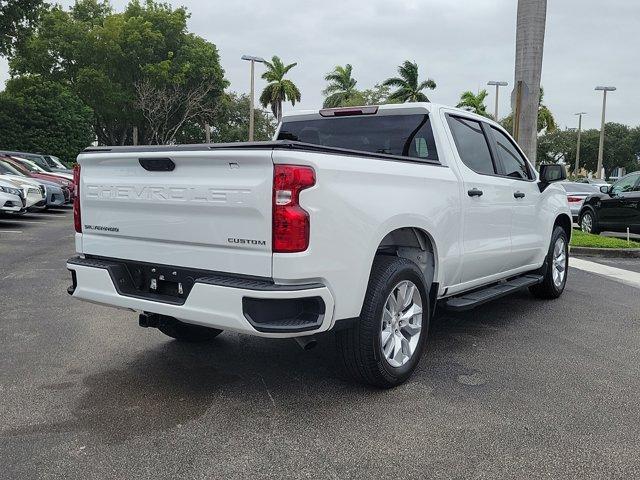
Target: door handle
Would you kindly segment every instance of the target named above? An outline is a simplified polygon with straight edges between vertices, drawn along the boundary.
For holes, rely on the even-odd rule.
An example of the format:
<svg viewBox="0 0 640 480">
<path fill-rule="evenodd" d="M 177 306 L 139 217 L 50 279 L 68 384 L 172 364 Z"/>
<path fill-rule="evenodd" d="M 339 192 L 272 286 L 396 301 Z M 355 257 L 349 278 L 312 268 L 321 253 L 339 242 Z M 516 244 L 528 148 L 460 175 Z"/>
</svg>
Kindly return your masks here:
<svg viewBox="0 0 640 480">
<path fill-rule="evenodd" d="M 513 197 L 517 199 L 519 198 L 523 198 L 525 197 L 525 193 L 519 191 L 515 191 L 513 195 L 515 196 Z"/>
<path fill-rule="evenodd" d="M 478 197 L 483 195 L 483 191 L 476 188 L 475 188 L 468 190 L 468 195 L 471 197 Z"/>
</svg>

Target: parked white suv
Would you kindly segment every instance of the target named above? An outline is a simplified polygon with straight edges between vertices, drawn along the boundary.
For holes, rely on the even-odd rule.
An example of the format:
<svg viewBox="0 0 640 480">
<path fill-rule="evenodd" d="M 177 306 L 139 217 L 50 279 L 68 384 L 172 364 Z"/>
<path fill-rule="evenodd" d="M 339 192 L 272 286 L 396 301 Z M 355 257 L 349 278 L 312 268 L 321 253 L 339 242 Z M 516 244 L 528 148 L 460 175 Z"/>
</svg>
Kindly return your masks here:
<svg viewBox="0 0 640 480">
<path fill-rule="evenodd" d="M 0 182 L 0 213 L 17 213 L 22 211 L 26 204 L 24 197 L 23 191 L 19 188 Z"/>
<path fill-rule="evenodd" d="M 313 335 L 334 329 L 347 369 L 359 380 L 387 388 L 407 380 L 421 357 L 436 302 L 446 309 L 464 310 L 525 287 L 541 298 L 558 298 L 566 284 L 571 218 L 564 189 L 551 183 L 566 176 L 560 165 L 543 166 L 538 174 L 509 135 L 496 122 L 453 108 L 428 103 L 333 109 L 285 115 L 274 142 L 209 145 L 88 148 L 78 159 L 79 193 L 75 207 L 77 257 L 68 260 L 74 283 L 68 290 L 75 298 L 140 311 L 140 325 L 157 327 L 172 338 L 203 341 L 227 330 L 268 337 L 296 337 L 307 346 Z"/>
</svg>

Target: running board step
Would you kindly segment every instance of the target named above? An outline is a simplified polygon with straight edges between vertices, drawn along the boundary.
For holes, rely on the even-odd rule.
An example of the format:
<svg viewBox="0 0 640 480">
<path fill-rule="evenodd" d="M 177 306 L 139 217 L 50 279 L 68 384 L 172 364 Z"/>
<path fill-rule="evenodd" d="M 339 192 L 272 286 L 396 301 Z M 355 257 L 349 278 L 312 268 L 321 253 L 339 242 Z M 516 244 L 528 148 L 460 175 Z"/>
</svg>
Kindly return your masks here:
<svg viewBox="0 0 640 480">
<path fill-rule="evenodd" d="M 510 294 L 521 289 L 541 283 L 544 277 L 541 275 L 530 274 L 518 277 L 477 290 L 446 299 L 443 306 L 448 310 L 455 311 L 464 311 L 493 300 Z"/>
</svg>

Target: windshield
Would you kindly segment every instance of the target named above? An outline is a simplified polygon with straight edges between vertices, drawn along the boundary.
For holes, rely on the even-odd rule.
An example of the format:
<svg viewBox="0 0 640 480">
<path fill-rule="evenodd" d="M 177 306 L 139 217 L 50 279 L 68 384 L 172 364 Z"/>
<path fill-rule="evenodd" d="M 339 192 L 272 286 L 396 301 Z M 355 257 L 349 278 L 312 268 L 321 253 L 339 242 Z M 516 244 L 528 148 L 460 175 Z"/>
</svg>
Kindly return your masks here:
<svg viewBox="0 0 640 480">
<path fill-rule="evenodd" d="M 29 160 L 38 167 L 39 167 L 41 172 L 50 172 L 52 171 L 46 161 L 41 155 L 25 153 L 21 153 L 18 158 Z"/>
<path fill-rule="evenodd" d="M 22 176 L 26 176 L 24 174 L 16 169 L 11 165 L 8 163 L 1 160 L 0 161 L 0 173 L 12 175 Z"/>
<path fill-rule="evenodd" d="M 51 161 L 48 164 L 54 168 L 58 168 L 67 169 L 67 168 L 58 157 L 51 155 L 47 155 L 49 156 L 44 157 Z"/>
<path fill-rule="evenodd" d="M 21 157 L 14 157 L 14 158 L 26 167 L 29 171 L 39 173 L 46 173 L 46 171 L 31 161 Z"/>
<path fill-rule="evenodd" d="M 316 145 L 383 154 L 438 161 L 433 133 L 428 115 L 420 114 L 408 114 L 406 115 L 363 115 L 292 121 L 284 120 L 278 136 L 278 140 L 292 140 Z"/>
</svg>

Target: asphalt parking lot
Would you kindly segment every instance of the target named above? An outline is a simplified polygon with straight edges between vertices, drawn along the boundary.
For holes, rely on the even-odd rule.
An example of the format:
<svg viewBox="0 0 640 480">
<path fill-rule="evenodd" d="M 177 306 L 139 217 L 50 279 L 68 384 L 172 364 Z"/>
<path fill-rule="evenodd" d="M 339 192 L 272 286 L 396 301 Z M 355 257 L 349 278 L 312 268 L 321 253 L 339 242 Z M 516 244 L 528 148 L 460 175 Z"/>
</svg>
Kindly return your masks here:
<svg viewBox="0 0 640 480">
<path fill-rule="evenodd" d="M 208 345 L 182 345 L 151 329 L 140 329 L 133 313 L 74 301 L 65 292 L 70 279 L 64 262 L 74 251 L 71 211 L 30 215 L 15 221 L 0 218 L 0 479 L 241 478 L 581 478 L 639 478 L 640 472 L 640 297 L 638 289 L 572 268 L 564 296 L 554 302 L 536 300 L 524 292 L 461 315 L 442 314 L 433 321 L 428 352 L 412 380 L 392 391 L 377 391 L 350 383 L 335 364 L 332 337 L 324 337 L 317 348 L 305 353 L 291 340 L 274 341 L 225 333 Z"/>
</svg>

